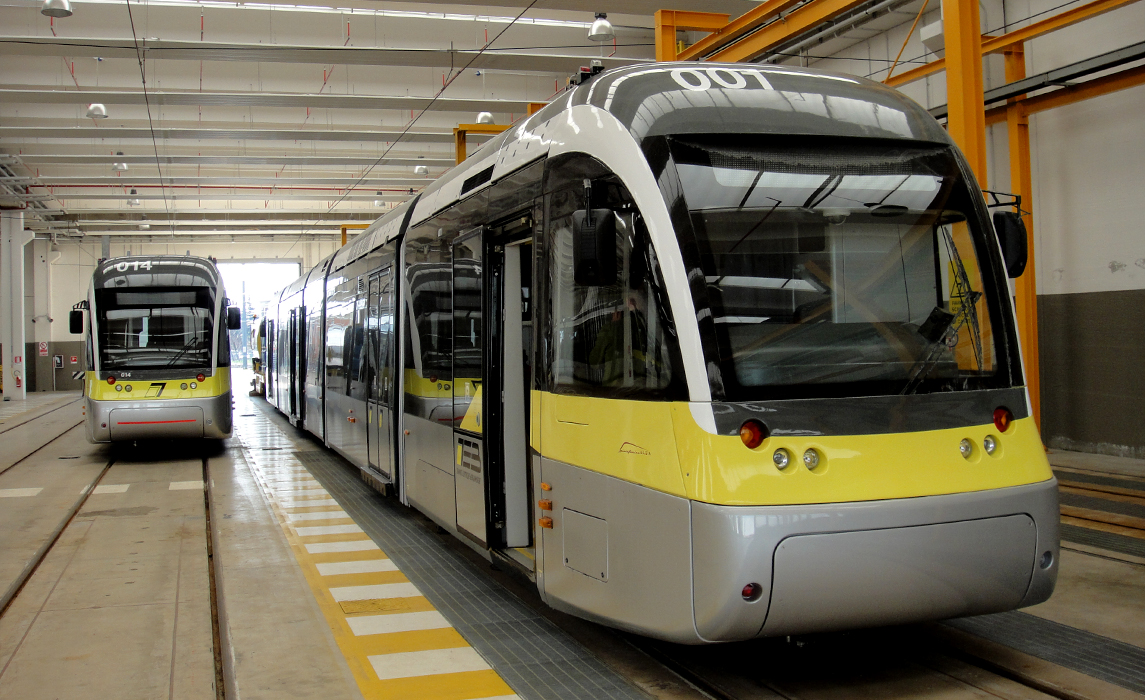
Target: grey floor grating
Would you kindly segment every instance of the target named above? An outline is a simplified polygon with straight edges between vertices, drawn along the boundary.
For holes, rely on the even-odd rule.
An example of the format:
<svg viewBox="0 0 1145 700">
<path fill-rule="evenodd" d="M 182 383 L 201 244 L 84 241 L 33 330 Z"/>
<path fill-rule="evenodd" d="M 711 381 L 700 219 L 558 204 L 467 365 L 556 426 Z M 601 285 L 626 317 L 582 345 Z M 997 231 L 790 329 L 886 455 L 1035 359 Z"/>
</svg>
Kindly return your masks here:
<svg viewBox="0 0 1145 700">
<path fill-rule="evenodd" d="M 1109 476 L 1101 476 L 1071 472 L 1064 472 L 1056 470 L 1053 472 L 1059 480 L 1096 485 L 1112 486 L 1136 491 L 1145 492 L 1145 482 L 1117 478 Z"/>
<path fill-rule="evenodd" d="M 1073 525 L 1061 524 L 1060 528 L 1061 538 L 1066 541 L 1072 542 L 1109 550 L 1120 553 L 1145 558 L 1145 540 L 1136 538 Z"/>
<path fill-rule="evenodd" d="M 328 491 L 465 638 L 483 655 L 520 697 L 539 700 L 593 698 L 647 700 L 647 696 L 599 660 L 575 640 L 496 583 L 459 554 L 442 545 L 413 512 L 377 494 L 361 481 L 355 469 L 334 455 L 323 452 L 307 451 L 293 454 Z"/>
<path fill-rule="evenodd" d="M 1002 613 L 948 621 L 944 624 L 1119 686 L 1138 693 L 1145 693 L 1145 649 L 1021 612 Z"/>
</svg>

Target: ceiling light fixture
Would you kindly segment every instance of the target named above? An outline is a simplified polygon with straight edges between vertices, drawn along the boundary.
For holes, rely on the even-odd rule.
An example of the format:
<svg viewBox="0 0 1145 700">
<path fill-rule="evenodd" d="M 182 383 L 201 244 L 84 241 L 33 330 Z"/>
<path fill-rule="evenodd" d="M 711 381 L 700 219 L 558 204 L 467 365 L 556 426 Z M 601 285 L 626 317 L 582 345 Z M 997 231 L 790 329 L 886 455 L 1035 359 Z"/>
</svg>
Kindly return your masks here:
<svg viewBox="0 0 1145 700">
<path fill-rule="evenodd" d="M 429 170 L 427 166 L 423 165 L 417 165 L 414 169 L 415 175 L 424 176 L 428 176 Z"/>
<path fill-rule="evenodd" d="M 126 172 L 129 168 L 127 162 L 122 161 L 112 163 L 112 171 L 119 172 Z M 116 155 L 118 156 L 122 156 L 125 154 L 122 152 L 117 152 Z"/>
<path fill-rule="evenodd" d="M 476 122 L 478 124 L 495 124 L 493 116 L 490 112 L 481 112 L 477 115 Z"/>
<path fill-rule="evenodd" d="M 44 0 L 41 9 L 41 14 L 49 17 L 58 18 L 63 18 L 72 16 L 73 12 L 69 0 Z"/>
<path fill-rule="evenodd" d="M 590 28 L 588 34 L 588 39 L 591 41 L 600 42 L 609 41 L 615 38 L 615 33 L 612 25 L 607 19 L 607 14 L 603 12 L 596 12 L 595 19 Z"/>
<path fill-rule="evenodd" d="M 137 191 L 134 187 L 130 191 L 131 198 L 126 201 L 127 206 L 133 207 L 138 206 L 142 203 L 135 195 L 137 195 Z"/>
<path fill-rule="evenodd" d="M 100 103 L 93 103 L 88 105 L 86 116 L 87 118 L 96 119 L 104 119 L 108 117 L 106 107 Z"/>
<path fill-rule="evenodd" d="M 377 191 L 376 194 L 379 198 L 373 201 L 374 206 L 380 208 L 385 206 L 385 201 L 381 198 L 383 194 L 382 191 Z"/>
</svg>

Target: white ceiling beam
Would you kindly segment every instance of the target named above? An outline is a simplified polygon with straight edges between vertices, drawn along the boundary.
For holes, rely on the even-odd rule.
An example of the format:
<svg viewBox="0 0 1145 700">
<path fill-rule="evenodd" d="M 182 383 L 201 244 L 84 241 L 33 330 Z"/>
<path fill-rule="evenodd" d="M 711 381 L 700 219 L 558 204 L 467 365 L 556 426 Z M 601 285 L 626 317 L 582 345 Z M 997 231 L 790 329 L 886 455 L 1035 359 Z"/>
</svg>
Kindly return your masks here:
<svg viewBox="0 0 1145 700">
<path fill-rule="evenodd" d="M 402 143 L 453 143 L 454 138 L 451 132 L 412 131 L 402 136 L 400 131 L 388 130 L 371 131 L 358 129 L 349 130 L 329 129 L 276 129 L 250 128 L 246 129 L 224 128 L 166 128 L 160 127 L 155 129 L 155 137 L 161 141 L 180 140 L 246 140 L 392 142 L 401 137 Z M 0 126 L 0 141 L 15 139 L 67 140 L 72 139 L 141 139 L 150 143 L 152 139 L 151 131 L 146 127 L 127 128 L 113 127 L 52 127 Z M 469 139 L 488 140 L 489 136 L 473 135 Z"/>
</svg>

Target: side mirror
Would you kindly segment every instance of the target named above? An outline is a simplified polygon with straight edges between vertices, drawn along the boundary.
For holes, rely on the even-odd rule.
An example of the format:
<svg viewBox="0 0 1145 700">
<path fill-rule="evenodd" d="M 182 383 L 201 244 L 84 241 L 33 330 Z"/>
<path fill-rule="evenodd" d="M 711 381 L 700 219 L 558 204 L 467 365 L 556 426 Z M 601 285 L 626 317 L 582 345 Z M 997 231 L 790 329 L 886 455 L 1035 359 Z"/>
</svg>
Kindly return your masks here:
<svg viewBox="0 0 1145 700">
<path fill-rule="evenodd" d="M 1000 244 L 1008 276 L 1013 279 L 1022 275 L 1026 267 L 1028 259 L 1027 236 L 1026 227 L 1020 216 L 1016 213 L 1008 211 L 998 211 L 993 214 L 993 222 Z"/>
<path fill-rule="evenodd" d="M 83 311 L 79 309 L 72 309 L 69 314 L 69 329 L 71 334 L 82 334 L 84 331 L 84 320 Z"/>
<path fill-rule="evenodd" d="M 238 307 L 231 306 L 227 308 L 227 330 L 237 330 L 241 328 L 241 315 Z"/>
<path fill-rule="evenodd" d="M 617 279 L 615 217 L 614 213 L 608 209 L 589 209 L 573 211 L 574 239 L 573 261 L 574 265 L 574 283 L 580 286 L 606 286 L 615 284 Z"/>
</svg>

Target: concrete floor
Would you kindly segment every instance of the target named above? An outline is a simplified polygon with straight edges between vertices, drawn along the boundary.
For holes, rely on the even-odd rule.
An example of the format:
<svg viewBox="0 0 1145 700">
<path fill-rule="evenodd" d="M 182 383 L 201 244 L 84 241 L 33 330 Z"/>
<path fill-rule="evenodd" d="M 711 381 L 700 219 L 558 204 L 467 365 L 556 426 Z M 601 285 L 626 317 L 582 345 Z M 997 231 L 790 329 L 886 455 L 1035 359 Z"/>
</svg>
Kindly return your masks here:
<svg viewBox="0 0 1145 700">
<path fill-rule="evenodd" d="M 452 700 L 517 698 L 513 691 L 390 560 L 343 507 L 293 455 L 318 447 L 300 434 L 269 419 L 247 396 L 236 396 L 236 434 L 228 442 L 162 443 L 141 448 L 96 446 L 85 442 L 70 395 L 46 397 L 0 417 L 0 590 L 9 590 L 66 521 L 59 538 L 0 619 L 0 698 L 214 698 L 221 688 L 232 698 L 434 698 Z M 1064 542 L 1058 588 L 1051 600 L 1024 612 L 1145 649 L 1145 558 Z M 1041 692 L 950 657 L 927 658 L 911 666 L 888 666 L 859 676 L 789 673 L 783 693 L 805 698 L 894 697 L 1042 697 Z M 609 630 L 551 612 L 544 613 L 630 678 L 639 697 L 680 698 L 700 697 L 670 672 L 660 670 Z M 1078 697 L 1130 697 L 1132 693 L 1005 649 L 997 649 L 998 658 L 1013 657 Z M 1057 466 L 1145 479 L 1145 462 L 1056 452 L 1050 458 Z M 750 697 L 781 697 L 745 676 L 725 679 L 730 686 L 754 688 Z M 504 581 L 518 596 L 544 608 L 525 583 Z M 732 645 L 711 650 L 716 656 L 749 653 L 752 647 Z M 69 522 L 66 517 L 90 489 L 90 495 Z"/>
</svg>

